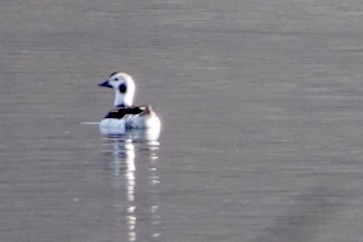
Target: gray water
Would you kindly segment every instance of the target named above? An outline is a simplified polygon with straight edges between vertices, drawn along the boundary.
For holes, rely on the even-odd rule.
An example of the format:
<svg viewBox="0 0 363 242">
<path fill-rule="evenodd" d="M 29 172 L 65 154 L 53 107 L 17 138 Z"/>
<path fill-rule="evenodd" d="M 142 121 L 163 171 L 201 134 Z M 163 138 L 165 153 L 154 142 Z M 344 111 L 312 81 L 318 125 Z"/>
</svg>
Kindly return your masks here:
<svg viewBox="0 0 363 242">
<path fill-rule="evenodd" d="M 97 242 L 128 241 L 192 242 L 197 241 L 327 241 L 331 242 L 363 241 L 363 60 L 363 3 L 358 0 L 337 1 L 239 0 L 121 1 L 65 1 L 1 1 L 0 24 L 0 241 L 93 241 Z M 158 142 L 149 142 L 141 138 L 109 138 L 101 136 L 97 126 L 83 122 L 98 122 L 112 106 L 113 93 L 96 86 L 116 69 L 131 73 L 137 84 L 136 104 L 151 103 L 162 120 L 163 128 Z"/>
</svg>

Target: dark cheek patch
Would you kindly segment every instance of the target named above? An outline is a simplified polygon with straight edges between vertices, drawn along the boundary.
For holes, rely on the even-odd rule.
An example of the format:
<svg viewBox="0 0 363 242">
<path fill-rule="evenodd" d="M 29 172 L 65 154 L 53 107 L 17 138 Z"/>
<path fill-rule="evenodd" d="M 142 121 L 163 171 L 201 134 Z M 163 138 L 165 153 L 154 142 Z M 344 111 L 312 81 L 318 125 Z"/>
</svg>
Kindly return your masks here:
<svg viewBox="0 0 363 242">
<path fill-rule="evenodd" d="M 127 89 L 127 88 L 125 84 L 121 84 L 119 87 L 120 94 L 121 93 L 125 93 Z"/>
</svg>

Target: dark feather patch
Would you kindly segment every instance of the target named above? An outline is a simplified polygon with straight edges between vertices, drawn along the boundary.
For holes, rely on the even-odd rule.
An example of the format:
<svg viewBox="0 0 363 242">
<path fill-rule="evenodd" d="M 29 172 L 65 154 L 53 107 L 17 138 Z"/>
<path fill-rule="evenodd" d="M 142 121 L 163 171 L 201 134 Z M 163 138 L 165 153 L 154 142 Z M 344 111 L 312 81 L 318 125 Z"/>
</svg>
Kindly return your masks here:
<svg viewBox="0 0 363 242">
<path fill-rule="evenodd" d="M 125 93 L 127 89 L 127 87 L 123 82 L 119 87 L 120 94 L 121 93 Z"/>
<path fill-rule="evenodd" d="M 118 73 L 120 72 L 114 72 L 110 74 L 109 78 Z"/>
<path fill-rule="evenodd" d="M 110 111 L 105 117 L 105 118 L 118 119 L 122 119 L 125 115 L 132 114 L 134 115 L 142 113 L 145 109 L 143 106 L 140 106 L 136 107 L 128 107 L 118 108 Z"/>
</svg>

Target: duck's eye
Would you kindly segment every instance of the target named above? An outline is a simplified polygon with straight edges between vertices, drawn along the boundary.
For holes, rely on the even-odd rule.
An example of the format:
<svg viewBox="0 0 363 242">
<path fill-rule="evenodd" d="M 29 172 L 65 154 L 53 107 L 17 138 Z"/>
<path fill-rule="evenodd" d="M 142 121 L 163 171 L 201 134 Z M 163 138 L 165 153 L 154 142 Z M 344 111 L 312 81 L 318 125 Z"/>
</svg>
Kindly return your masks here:
<svg viewBox="0 0 363 242">
<path fill-rule="evenodd" d="M 116 82 L 120 80 L 117 78 L 115 78 L 114 81 L 116 81 Z"/>
</svg>

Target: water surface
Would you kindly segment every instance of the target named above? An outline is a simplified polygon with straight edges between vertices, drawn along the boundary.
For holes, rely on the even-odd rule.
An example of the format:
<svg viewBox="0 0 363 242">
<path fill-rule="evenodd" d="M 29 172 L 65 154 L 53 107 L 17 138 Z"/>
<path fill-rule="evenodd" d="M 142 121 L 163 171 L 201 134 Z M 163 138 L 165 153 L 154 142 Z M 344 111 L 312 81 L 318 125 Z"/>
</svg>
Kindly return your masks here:
<svg viewBox="0 0 363 242">
<path fill-rule="evenodd" d="M 0 146 L 0 241 L 287 241 L 361 241 L 362 203 L 363 118 L 362 41 L 363 4 L 359 1 L 202 1 L 82 1 L 2 1 L 0 12 L 0 83 L 1 119 Z M 162 133 L 156 143 L 135 137 L 102 137 L 97 126 L 83 123 L 99 121 L 112 105 L 113 93 L 96 86 L 115 70 L 122 70 L 134 76 L 138 88 L 135 103 L 153 105 L 163 121 Z"/>
</svg>

